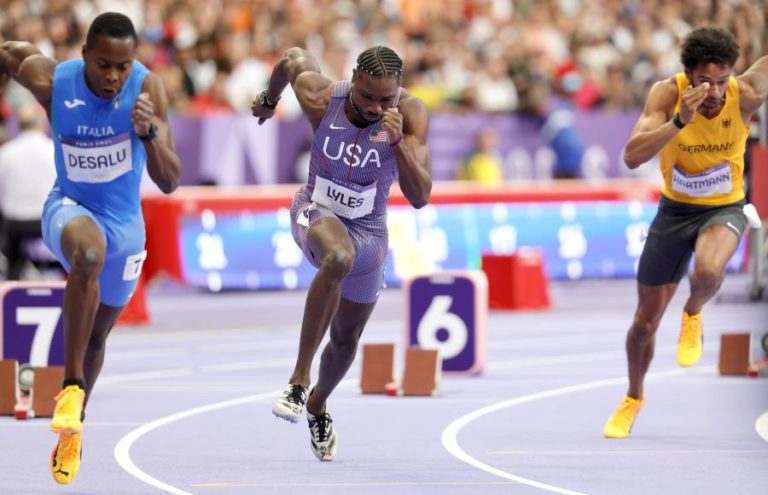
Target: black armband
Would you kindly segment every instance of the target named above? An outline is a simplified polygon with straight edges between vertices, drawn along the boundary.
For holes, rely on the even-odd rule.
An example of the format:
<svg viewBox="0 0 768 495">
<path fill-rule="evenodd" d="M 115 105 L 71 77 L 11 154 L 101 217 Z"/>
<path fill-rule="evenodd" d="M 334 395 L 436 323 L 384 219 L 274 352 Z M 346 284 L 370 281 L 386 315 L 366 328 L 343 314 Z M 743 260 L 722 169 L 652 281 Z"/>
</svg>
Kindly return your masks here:
<svg viewBox="0 0 768 495">
<path fill-rule="evenodd" d="M 675 113 L 672 119 L 673 124 L 679 129 L 685 128 L 686 124 L 681 121 L 679 112 Z"/>
</svg>

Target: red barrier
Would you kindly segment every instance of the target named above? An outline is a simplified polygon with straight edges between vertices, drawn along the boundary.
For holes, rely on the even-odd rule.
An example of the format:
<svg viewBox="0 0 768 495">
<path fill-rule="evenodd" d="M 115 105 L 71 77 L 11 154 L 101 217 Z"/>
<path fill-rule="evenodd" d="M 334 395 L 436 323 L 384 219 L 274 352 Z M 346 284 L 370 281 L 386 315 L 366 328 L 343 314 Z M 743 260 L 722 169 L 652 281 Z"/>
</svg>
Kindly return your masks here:
<svg viewBox="0 0 768 495">
<path fill-rule="evenodd" d="M 501 255 L 483 254 L 482 259 L 482 268 L 488 278 L 489 304 L 489 309 L 549 309 L 551 305 L 549 296 L 548 281 L 544 264 L 544 255 L 540 250 L 533 248 L 523 248 L 512 254 L 508 255 Z"/>
</svg>

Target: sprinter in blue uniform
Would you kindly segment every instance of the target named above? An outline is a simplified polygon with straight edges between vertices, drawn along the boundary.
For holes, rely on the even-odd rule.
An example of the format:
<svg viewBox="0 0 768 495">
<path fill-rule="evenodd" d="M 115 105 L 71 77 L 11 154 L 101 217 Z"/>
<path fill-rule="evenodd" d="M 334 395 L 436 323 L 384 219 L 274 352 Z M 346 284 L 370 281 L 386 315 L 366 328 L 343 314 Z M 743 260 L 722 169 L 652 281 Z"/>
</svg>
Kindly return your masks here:
<svg viewBox="0 0 768 495">
<path fill-rule="evenodd" d="M 146 255 L 144 222 L 140 205 L 140 183 L 145 165 L 151 178 L 164 193 L 171 193 L 179 184 L 181 166 L 167 120 L 167 98 L 160 79 L 134 59 L 138 40 L 133 24 L 128 17 L 117 13 L 104 13 L 95 18 L 88 32 L 81 59 L 60 63 L 43 55 L 38 48 L 29 43 L 9 41 L 0 44 L 0 86 L 11 77 L 30 90 L 45 110 L 51 123 L 54 142 L 57 179 L 43 209 L 43 239 L 68 272 L 63 305 L 65 337 L 65 378 L 50 427 L 60 436 L 51 456 L 51 472 L 57 483 L 68 484 L 74 479 L 80 466 L 83 410 L 103 364 L 106 337 L 133 293 Z"/>
</svg>

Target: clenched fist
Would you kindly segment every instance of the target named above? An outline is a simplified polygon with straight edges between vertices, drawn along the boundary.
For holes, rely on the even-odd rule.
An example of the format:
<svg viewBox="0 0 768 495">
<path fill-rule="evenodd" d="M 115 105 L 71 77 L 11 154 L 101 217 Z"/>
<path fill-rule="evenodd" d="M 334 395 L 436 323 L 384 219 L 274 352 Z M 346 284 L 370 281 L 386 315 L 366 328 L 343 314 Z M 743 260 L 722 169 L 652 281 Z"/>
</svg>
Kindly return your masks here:
<svg viewBox="0 0 768 495">
<path fill-rule="evenodd" d="M 154 114 L 154 105 L 148 93 L 144 92 L 139 95 L 133 108 L 131 118 L 135 133 L 139 136 L 147 136 L 150 132 L 150 128 L 152 124 L 152 117 Z"/>
<path fill-rule="evenodd" d="M 396 107 L 389 108 L 383 113 L 382 120 L 382 127 L 387 132 L 388 138 L 388 142 L 393 145 L 401 139 L 403 132 L 403 117 Z"/>
</svg>

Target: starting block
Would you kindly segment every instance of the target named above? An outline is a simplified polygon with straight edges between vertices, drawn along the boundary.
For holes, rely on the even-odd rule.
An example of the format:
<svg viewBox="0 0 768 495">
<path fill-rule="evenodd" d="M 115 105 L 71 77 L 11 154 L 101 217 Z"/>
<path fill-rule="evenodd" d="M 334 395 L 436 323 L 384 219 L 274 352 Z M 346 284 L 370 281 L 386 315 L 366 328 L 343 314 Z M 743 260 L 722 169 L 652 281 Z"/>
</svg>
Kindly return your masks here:
<svg viewBox="0 0 768 495">
<path fill-rule="evenodd" d="M 721 334 L 719 361 L 719 373 L 722 375 L 739 375 L 743 376 L 749 373 L 751 362 L 751 333 L 731 333 L 731 334 Z"/>
<path fill-rule="evenodd" d="M 18 361 L 9 359 L 7 360 L 0 360 L 0 415 L 14 415 L 16 405 L 20 398 L 20 392 L 18 380 Z"/>
<path fill-rule="evenodd" d="M 548 287 L 548 280 L 544 266 L 544 255 L 541 249 L 535 248 L 522 248 L 509 255 L 482 254 L 482 269 L 488 278 L 489 305 L 490 309 L 549 309 L 551 306 Z"/>
<path fill-rule="evenodd" d="M 395 348 L 394 344 L 365 344 L 363 348 L 361 382 L 361 390 L 363 394 L 382 394 L 387 393 L 387 385 L 394 381 L 394 368 Z"/>
<path fill-rule="evenodd" d="M 416 347 L 411 347 L 406 351 L 405 366 L 402 387 L 402 393 L 406 396 L 426 396 L 437 395 L 441 376 L 441 361 L 438 350 L 434 349 L 423 349 Z"/>
<path fill-rule="evenodd" d="M 34 384 L 31 391 L 31 406 L 36 417 L 52 417 L 55 407 L 55 398 L 62 388 L 65 373 L 63 366 L 53 366 L 51 367 L 40 367 L 34 368 Z"/>
<path fill-rule="evenodd" d="M 402 377 L 402 385 L 394 379 L 394 344 L 366 344 L 363 348 L 363 360 L 361 382 L 361 393 L 373 394 L 378 393 L 390 396 L 430 396 L 438 393 L 442 369 L 442 362 L 439 351 L 435 349 L 424 349 L 414 346 L 407 349 L 405 359 L 405 367 Z"/>
<path fill-rule="evenodd" d="M 59 393 L 64 377 L 64 366 L 58 366 L 33 368 L 27 365 L 19 366 L 17 360 L 1 360 L 0 366 L 0 415 L 12 415 L 21 420 L 36 417 L 52 417 L 55 407 L 55 397 Z"/>
</svg>

